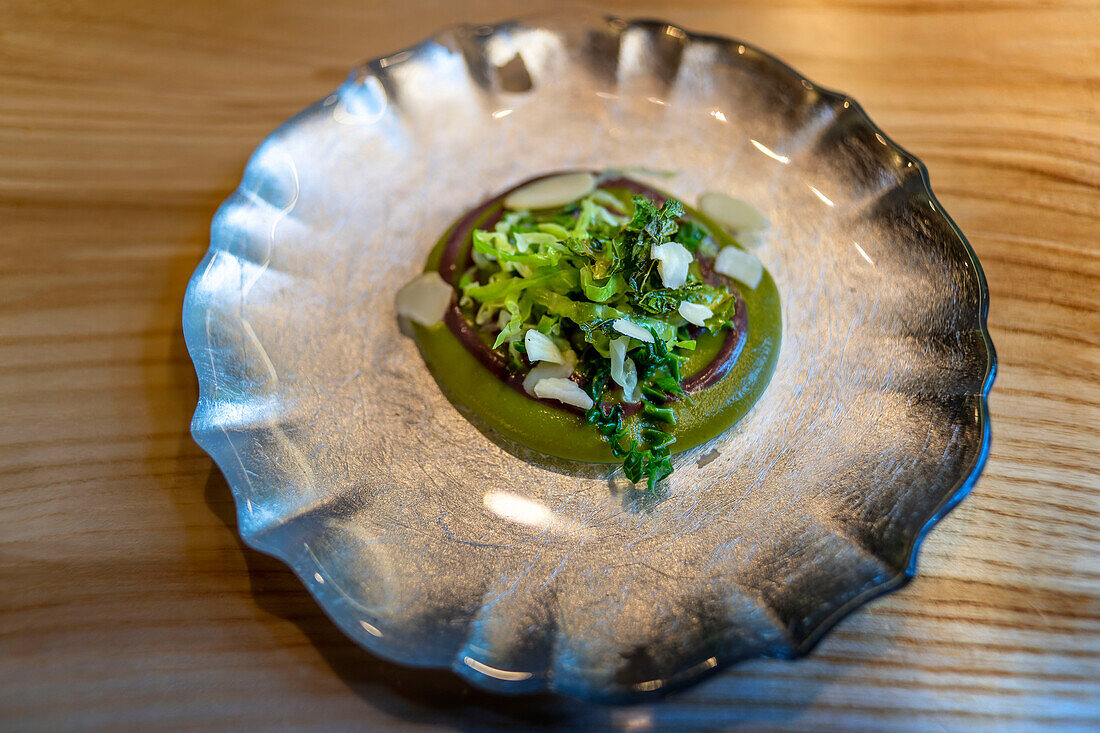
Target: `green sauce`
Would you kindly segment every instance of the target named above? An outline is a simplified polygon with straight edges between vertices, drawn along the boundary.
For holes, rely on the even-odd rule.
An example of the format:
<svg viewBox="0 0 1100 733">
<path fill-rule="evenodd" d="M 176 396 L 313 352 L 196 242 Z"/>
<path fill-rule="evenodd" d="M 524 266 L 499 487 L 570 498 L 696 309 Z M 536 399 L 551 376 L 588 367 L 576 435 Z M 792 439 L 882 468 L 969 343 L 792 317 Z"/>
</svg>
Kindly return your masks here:
<svg viewBox="0 0 1100 733">
<path fill-rule="evenodd" d="M 412 326 L 423 357 L 443 392 L 472 423 L 492 438 L 505 439 L 544 454 L 573 461 L 617 464 L 607 440 L 580 416 L 525 396 L 511 387 L 483 366 L 442 322 L 431 327 Z M 778 357 L 781 335 L 780 297 L 772 276 L 766 271 L 756 289 L 739 288 L 746 307 L 748 326 L 745 341 L 730 371 L 715 384 L 667 404 L 676 416 L 674 452 L 681 452 L 705 442 L 731 428 L 749 411 L 769 383 Z M 723 335 L 704 334 L 698 338 L 696 350 L 682 370 L 687 378 L 711 362 L 723 343 Z M 706 227 L 721 246 L 737 244 L 720 226 L 694 209 L 684 208 L 688 214 Z M 424 271 L 437 270 L 452 227 L 441 239 L 428 258 Z M 633 436 L 638 432 L 639 414 L 623 421 Z M 501 209 L 499 203 L 485 212 L 482 221 Z M 463 245 L 463 257 L 470 242 L 468 236 Z"/>
</svg>

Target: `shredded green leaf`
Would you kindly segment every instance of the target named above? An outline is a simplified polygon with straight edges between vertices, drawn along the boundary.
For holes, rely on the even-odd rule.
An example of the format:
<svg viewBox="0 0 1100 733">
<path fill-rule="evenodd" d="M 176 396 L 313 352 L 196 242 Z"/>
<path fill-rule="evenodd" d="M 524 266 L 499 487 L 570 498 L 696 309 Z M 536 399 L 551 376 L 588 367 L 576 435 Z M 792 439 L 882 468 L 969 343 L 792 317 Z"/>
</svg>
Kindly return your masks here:
<svg viewBox="0 0 1100 733">
<path fill-rule="evenodd" d="M 635 484 L 645 479 L 649 491 L 672 472 L 671 449 L 676 442 L 676 413 L 672 403 L 683 394 L 681 366 L 695 346 L 697 330 L 677 313 L 682 301 L 703 305 L 714 313 L 702 330 L 716 333 L 729 326 L 736 300 L 725 287 L 703 283 L 697 262 L 691 264 L 686 284 L 676 289 L 665 288 L 651 253 L 654 246 L 677 241 L 690 252 L 701 252 L 713 239 L 703 224 L 684 216 L 683 204 L 671 198 L 660 206 L 648 198 L 601 188 L 577 202 L 555 210 L 506 212 L 491 230 L 476 230 L 471 236 L 471 266 L 457 282 L 465 315 L 493 338 L 493 348 L 499 350 L 517 372 L 532 369 L 523 346 L 525 333 L 532 328 L 578 354 L 575 378 L 594 401 L 585 418 L 609 443 L 613 454 L 622 459 L 625 476 Z M 611 340 L 624 338 L 614 325 L 621 319 L 648 330 L 654 342 L 628 337 L 625 357 L 618 344 L 620 361 L 613 371 Z M 614 379 L 624 380 L 636 377 L 641 409 L 625 420 L 624 387 Z"/>
</svg>

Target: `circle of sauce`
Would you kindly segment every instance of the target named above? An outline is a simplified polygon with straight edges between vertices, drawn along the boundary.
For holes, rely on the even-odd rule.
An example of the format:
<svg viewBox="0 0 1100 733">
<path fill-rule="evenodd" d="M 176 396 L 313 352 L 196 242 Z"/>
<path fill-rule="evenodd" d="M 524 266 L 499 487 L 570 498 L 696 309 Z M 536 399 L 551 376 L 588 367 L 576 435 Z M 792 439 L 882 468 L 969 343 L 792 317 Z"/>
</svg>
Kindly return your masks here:
<svg viewBox="0 0 1100 733">
<path fill-rule="evenodd" d="M 727 334 L 714 358 L 700 370 L 684 379 L 682 385 L 686 393 L 694 393 L 714 385 L 729 373 L 736 361 L 746 340 L 748 322 L 745 302 L 731 281 L 713 270 L 712 261 L 699 259 L 704 281 L 712 285 L 725 285 L 735 299 L 734 313 Z M 511 371 L 504 357 L 484 341 L 462 313 L 455 298 L 443 316 L 445 325 L 472 356 L 498 379 L 530 399 L 565 411 L 583 415 L 585 411 L 574 406 L 538 398 L 528 393 L 523 386 L 525 375 Z M 446 237 L 438 271 L 442 279 L 453 287 L 458 257 L 463 245 L 472 234 L 474 226 L 484 215 L 512 192 L 535 181 L 577 171 L 564 171 L 535 177 L 522 182 L 474 208 L 459 220 Z M 648 197 L 660 206 L 670 197 L 660 191 L 628 178 L 618 177 L 598 182 L 598 188 L 618 188 Z M 628 416 L 640 410 L 640 404 L 622 403 L 624 415 Z M 503 215 L 503 210 L 481 223 L 483 227 L 492 227 Z M 572 379 L 584 387 L 584 380 L 574 375 Z M 696 327 L 692 337 L 702 334 L 704 329 Z"/>
</svg>

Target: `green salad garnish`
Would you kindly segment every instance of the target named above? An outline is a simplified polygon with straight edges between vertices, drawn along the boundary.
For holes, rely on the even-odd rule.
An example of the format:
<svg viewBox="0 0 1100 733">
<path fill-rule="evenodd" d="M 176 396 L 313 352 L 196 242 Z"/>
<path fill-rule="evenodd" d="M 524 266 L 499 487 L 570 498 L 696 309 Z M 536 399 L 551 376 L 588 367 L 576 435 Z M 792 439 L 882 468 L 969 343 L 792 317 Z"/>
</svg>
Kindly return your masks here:
<svg viewBox="0 0 1100 733">
<path fill-rule="evenodd" d="M 491 230 L 479 229 L 472 233 L 471 266 L 459 279 L 460 307 L 492 340 L 492 345 L 516 373 L 526 374 L 524 386 L 535 397 L 557 400 L 585 411 L 587 421 L 606 438 L 629 480 L 636 483 L 646 477 L 649 491 L 672 472 L 671 449 L 676 440 L 676 416 L 667 403 L 684 396 L 682 366 L 695 347 L 700 328 L 714 334 L 730 327 L 737 300 L 725 286 L 706 283 L 697 257 L 713 257 L 717 246 L 705 228 L 694 220 L 684 220 L 684 205 L 671 198 L 658 208 L 652 199 L 599 189 L 568 206 L 543 211 L 507 211 Z M 638 415 L 633 431 L 624 427 L 624 412 Z"/>
</svg>

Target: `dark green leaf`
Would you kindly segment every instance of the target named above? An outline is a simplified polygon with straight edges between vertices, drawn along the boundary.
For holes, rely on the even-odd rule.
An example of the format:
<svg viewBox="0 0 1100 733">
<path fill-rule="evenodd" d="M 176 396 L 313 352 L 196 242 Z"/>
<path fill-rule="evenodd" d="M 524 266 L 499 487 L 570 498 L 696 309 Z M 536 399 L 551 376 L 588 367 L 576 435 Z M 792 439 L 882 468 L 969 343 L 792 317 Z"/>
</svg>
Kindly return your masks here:
<svg viewBox="0 0 1100 733">
<path fill-rule="evenodd" d="M 643 413 L 647 416 L 673 426 L 676 424 L 676 418 L 672 408 L 666 407 L 658 407 L 646 401 L 643 405 Z"/>
</svg>

